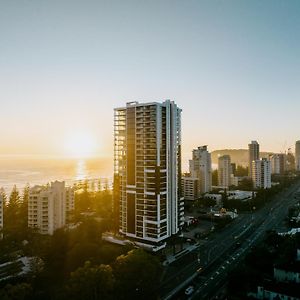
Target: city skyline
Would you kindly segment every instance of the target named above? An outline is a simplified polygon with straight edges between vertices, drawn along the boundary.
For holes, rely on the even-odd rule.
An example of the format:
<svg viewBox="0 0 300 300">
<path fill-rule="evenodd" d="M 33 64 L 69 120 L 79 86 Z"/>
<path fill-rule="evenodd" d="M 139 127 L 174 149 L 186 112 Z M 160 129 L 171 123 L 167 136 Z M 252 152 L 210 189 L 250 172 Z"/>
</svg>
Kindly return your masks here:
<svg viewBox="0 0 300 300">
<path fill-rule="evenodd" d="M 31 1 L 19 3 L 2 2 L 0 12 L 0 31 L 3 42 L 0 52 L 1 104 L 0 122 L 2 139 L 0 155 L 81 156 L 93 156 L 112 157 L 113 141 L 113 108 L 121 106 L 128 101 L 157 102 L 167 99 L 174 100 L 182 109 L 183 158 L 188 157 L 193 149 L 204 144 L 209 145 L 210 151 L 226 148 L 246 148 L 250 140 L 258 140 L 262 151 L 282 152 L 290 147 L 294 150 L 297 133 L 299 102 L 300 67 L 299 54 L 300 4 L 295 1 L 255 1 L 247 2 L 233 1 L 223 2 L 193 1 L 187 2 L 173 1 L 141 3 L 136 1 L 107 3 L 103 1 L 74 1 L 48 2 Z M 84 143 L 87 147 L 78 152 L 73 150 Z"/>
<path fill-rule="evenodd" d="M 1 0 L 0 7 L 0 300 L 45 300 L 50 299 L 101 300 L 264 299 L 300 299 L 300 100 L 300 0 L 147 0 L 50 0 Z"/>
</svg>

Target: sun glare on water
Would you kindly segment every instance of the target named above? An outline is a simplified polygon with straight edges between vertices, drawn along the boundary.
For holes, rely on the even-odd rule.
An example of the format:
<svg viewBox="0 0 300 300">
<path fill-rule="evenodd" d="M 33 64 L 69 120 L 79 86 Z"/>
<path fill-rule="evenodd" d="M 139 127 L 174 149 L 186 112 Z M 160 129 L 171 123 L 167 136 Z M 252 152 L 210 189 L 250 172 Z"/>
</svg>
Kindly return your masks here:
<svg viewBox="0 0 300 300">
<path fill-rule="evenodd" d="M 85 132 L 74 132 L 66 138 L 65 147 L 65 152 L 67 156 L 77 158 L 87 158 L 96 155 L 97 147 L 97 145 L 95 137 L 89 133 Z"/>
</svg>

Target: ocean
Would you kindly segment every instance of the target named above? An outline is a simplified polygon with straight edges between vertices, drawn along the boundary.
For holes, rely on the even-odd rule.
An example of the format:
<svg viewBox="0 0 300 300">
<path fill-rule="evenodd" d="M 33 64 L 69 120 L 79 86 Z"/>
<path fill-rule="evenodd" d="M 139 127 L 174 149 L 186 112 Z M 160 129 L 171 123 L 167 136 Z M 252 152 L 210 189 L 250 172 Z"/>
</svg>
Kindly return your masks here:
<svg viewBox="0 0 300 300">
<path fill-rule="evenodd" d="M 0 188 L 3 188 L 9 194 L 15 184 L 20 191 L 28 184 L 31 186 L 42 184 L 57 180 L 66 182 L 66 184 L 71 185 L 75 182 L 86 180 L 108 179 L 111 184 L 113 173 L 113 159 L 107 159 L 98 158 L 88 159 L 67 159 L 23 157 L 14 157 L 0 156 Z"/>
</svg>

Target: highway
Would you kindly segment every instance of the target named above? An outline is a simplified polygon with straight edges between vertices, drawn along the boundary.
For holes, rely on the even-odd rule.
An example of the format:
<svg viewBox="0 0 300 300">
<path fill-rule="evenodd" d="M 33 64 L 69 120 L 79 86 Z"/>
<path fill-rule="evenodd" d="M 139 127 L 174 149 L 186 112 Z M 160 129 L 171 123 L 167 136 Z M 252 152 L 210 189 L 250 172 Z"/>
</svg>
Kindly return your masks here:
<svg viewBox="0 0 300 300">
<path fill-rule="evenodd" d="M 227 283 L 227 276 L 228 272 L 237 266 L 240 261 L 252 247 L 262 239 L 266 230 L 275 229 L 277 225 L 286 217 L 287 213 L 288 207 L 298 201 L 294 197 L 295 192 L 299 190 L 300 186 L 299 182 L 292 186 L 287 190 L 275 195 L 273 200 L 259 210 L 251 214 L 246 214 L 242 215 L 229 226 L 222 231 L 212 235 L 211 239 L 202 243 L 194 252 L 187 257 L 184 257 L 176 263 L 169 266 L 164 280 L 161 287 L 161 299 L 214 299 Z M 184 295 L 184 289 L 191 284 L 195 287 L 195 291 L 189 298 Z"/>
</svg>

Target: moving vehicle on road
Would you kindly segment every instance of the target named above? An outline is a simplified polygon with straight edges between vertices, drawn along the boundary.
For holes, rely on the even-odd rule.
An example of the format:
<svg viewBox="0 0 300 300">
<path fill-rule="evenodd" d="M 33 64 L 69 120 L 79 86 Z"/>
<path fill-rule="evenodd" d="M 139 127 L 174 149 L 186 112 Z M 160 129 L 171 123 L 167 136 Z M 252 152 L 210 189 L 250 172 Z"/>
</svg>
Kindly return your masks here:
<svg viewBox="0 0 300 300">
<path fill-rule="evenodd" d="M 190 295 L 194 292 L 194 287 L 193 286 L 189 286 L 185 291 L 185 295 L 189 296 Z"/>
</svg>

